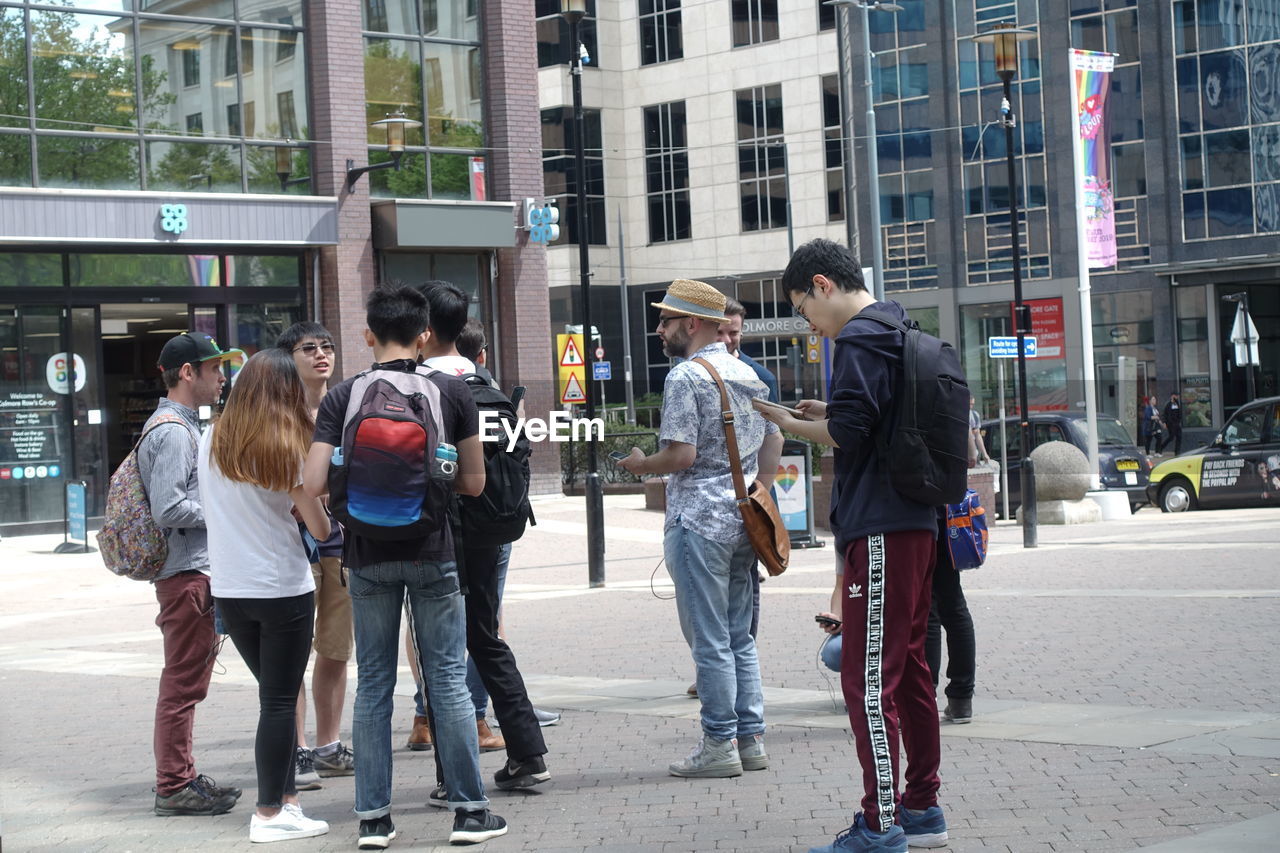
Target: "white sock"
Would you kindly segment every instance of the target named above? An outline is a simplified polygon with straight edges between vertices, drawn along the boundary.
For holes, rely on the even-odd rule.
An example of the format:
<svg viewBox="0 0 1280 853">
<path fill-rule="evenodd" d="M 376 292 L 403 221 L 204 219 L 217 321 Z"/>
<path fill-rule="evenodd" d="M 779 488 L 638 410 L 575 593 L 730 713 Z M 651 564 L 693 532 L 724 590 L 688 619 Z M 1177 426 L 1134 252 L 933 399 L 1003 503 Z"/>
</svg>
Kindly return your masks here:
<svg viewBox="0 0 1280 853">
<path fill-rule="evenodd" d="M 336 741 L 329 744 L 315 748 L 315 752 L 317 755 L 328 756 L 337 752 L 340 745 L 341 745 L 341 741 Z"/>
</svg>

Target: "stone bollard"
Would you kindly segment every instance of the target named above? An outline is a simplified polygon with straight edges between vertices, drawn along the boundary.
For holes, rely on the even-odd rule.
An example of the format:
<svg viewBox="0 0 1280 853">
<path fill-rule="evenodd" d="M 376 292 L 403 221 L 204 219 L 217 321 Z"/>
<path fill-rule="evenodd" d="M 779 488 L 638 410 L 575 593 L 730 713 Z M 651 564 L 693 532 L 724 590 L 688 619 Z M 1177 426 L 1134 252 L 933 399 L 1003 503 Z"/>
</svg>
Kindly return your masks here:
<svg viewBox="0 0 1280 853">
<path fill-rule="evenodd" d="M 1101 511 L 1097 504 L 1085 498 L 1090 486 L 1088 459 L 1083 452 L 1073 445 L 1063 441 L 1051 441 L 1038 446 L 1030 453 L 1035 470 L 1037 503 L 1035 510 L 1040 524 L 1075 524 L 1101 520 Z M 1018 516 L 1024 515 L 1020 506 Z"/>
</svg>

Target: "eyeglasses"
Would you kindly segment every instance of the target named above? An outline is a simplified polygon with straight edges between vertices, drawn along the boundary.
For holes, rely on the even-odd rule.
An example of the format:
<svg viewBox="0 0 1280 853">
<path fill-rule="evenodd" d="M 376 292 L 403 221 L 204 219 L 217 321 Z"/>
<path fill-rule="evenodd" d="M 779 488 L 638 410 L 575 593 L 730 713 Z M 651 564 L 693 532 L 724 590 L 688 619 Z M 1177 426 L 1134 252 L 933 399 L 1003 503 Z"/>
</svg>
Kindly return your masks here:
<svg viewBox="0 0 1280 853">
<path fill-rule="evenodd" d="M 668 323 L 676 320 L 685 319 L 680 315 L 659 317 L 659 321 L 658 328 L 665 328 Z"/>
<path fill-rule="evenodd" d="M 294 348 L 291 353 L 303 352 L 307 357 L 315 357 L 317 350 L 327 356 L 332 356 L 335 352 L 335 346 L 331 343 L 315 344 L 317 343 L 307 343 Z"/>
<path fill-rule="evenodd" d="M 805 292 L 804 296 L 798 305 L 792 306 L 794 314 L 808 321 L 808 317 L 804 310 L 805 301 L 813 295 L 813 289 Z"/>
</svg>

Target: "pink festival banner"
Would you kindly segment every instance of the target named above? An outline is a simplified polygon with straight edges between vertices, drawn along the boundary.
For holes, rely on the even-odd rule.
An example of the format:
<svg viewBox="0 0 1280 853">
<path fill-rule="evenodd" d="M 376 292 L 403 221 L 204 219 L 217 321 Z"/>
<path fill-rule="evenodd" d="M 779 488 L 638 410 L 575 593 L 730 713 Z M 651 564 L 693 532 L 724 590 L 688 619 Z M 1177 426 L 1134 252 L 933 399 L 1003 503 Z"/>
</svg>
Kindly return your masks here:
<svg viewBox="0 0 1280 853">
<path fill-rule="evenodd" d="M 1089 269 L 1114 266 L 1117 261 L 1113 190 L 1110 171 L 1110 133 L 1107 109 L 1107 99 L 1115 58 L 1113 54 L 1080 50 L 1070 50 L 1070 63 L 1072 77 L 1077 173 L 1077 195 L 1084 208 L 1084 235 Z"/>
</svg>

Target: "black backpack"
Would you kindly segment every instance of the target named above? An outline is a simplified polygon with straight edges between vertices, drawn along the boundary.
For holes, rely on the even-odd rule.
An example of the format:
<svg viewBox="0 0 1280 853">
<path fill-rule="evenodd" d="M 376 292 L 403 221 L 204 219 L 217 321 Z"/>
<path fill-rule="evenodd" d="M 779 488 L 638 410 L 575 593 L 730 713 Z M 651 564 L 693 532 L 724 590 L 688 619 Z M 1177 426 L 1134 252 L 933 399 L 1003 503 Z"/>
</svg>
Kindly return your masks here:
<svg viewBox="0 0 1280 853">
<path fill-rule="evenodd" d="M 903 333 L 903 362 L 895 388 L 892 410 L 883 420 L 875 438 L 880 461 L 896 491 L 914 501 L 931 506 L 959 503 L 967 492 L 969 390 L 955 349 L 948 343 L 921 331 L 917 323 L 908 319 L 903 323 L 893 316 L 865 308 L 858 316 L 866 317 Z"/>
<path fill-rule="evenodd" d="M 498 432 L 498 441 L 481 441 L 485 459 L 486 481 L 484 491 L 478 496 L 459 495 L 461 533 L 464 544 L 489 546 L 508 544 L 521 538 L 527 525 L 533 518 L 529 498 L 531 444 L 521 430 L 513 448 L 508 450 L 508 430 L 515 431 L 518 425 L 517 408 L 504 393 L 477 373 L 459 377 L 470 387 L 479 413 L 494 412 L 507 428 Z"/>
<path fill-rule="evenodd" d="M 341 447 L 335 449 L 329 472 L 330 511 L 351 533 L 374 540 L 395 541 L 428 537 L 446 524 L 456 470 L 456 450 L 448 464 L 449 445 L 444 443 L 440 389 L 429 377 L 435 370 L 419 366 L 416 371 L 368 370 L 356 375 L 344 419 Z"/>
</svg>

